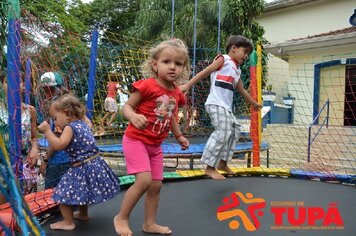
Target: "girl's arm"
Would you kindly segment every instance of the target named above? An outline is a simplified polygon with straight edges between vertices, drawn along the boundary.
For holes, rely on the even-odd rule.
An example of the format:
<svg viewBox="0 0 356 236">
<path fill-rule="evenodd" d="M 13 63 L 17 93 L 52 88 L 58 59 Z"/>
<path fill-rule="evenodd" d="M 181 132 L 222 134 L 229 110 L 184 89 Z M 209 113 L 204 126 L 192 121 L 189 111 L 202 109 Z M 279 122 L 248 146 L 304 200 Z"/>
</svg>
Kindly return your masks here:
<svg viewBox="0 0 356 236">
<path fill-rule="evenodd" d="M 262 108 L 262 105 L 256 102 L 245 89 L 243 86 L 242 81 L 241 79 L 240 79 L 237 84 L 237 89 L 240 95 L 244 98 L 246 102 L 253 106 L 255 108 Z"/>
<path fill-rule="evenodd" d="M 213 72 L 221 68 L 224 62 L 224 58 L 221 56 L 215 60 L 207 67 L 196 75 L 190 80 L 185 84 L 179 87 L 183 93 L 187 92 L 192 86 L 196 84 L 204 78 L 206 78 Z"/>
<path fill-rule="evenodd" d="M 171 130 L 175 138 L 178 139 L 181 135 L 182 137 L 182 132 L 181 132 L 177 121 L 175 116 L 174 116 L 171 121 Z"/>
<path fill-rule="evenodd" d="M 45 176 L 46 172 L 47 165 L 50 158 L 54 155 L 55 151 L 53 150 L 51 146 L 49 146 L 46 153 L 45 157 L 43 157 L 43 159 L 41 163 L 40 168 L 39 170 L 42 175 Z"/>
<path fill-rule="evenodd" d="M 181 145 L 182 150 L 184 150 L 188 148 L 189 147 L 189 143 L 188 139 L 185 138 L 182 134 L 179 128 L 179 126 L 175 116 L 174 116 L 171 121 L 172 122 L 171 126 L 171 130 L 179 144 Z"/>
<path fill-rule="evenodd" d="M 63 131 L 60 137 L 57 137 L 51 130 L 49 125 L 47 121 L 43 121 L 38 128 L 46 137 L 49 143 L 53 150 L 57 151 L 60 150 L 65 150 L 71 141 L 73 136 L 73 132 L 71 127 L 70 126 L 66 126 L 63 130 Z"/>
<path fill-rule="evenodd" d="M 138 114 L 135 112 L 135 108 L 139 105 L 142 99 L 141 93 L 137 90 L 135 90 L 131 95 L 128 100 L 125 104 L 123 108 L 123 113 L 124 117 L 130 121 L 135 127 L 139 129 L 143 129 L 147 127 L 148 123 L 148 122 L 147 118 L 143 115 L 142 114 Z"/>
</svg>

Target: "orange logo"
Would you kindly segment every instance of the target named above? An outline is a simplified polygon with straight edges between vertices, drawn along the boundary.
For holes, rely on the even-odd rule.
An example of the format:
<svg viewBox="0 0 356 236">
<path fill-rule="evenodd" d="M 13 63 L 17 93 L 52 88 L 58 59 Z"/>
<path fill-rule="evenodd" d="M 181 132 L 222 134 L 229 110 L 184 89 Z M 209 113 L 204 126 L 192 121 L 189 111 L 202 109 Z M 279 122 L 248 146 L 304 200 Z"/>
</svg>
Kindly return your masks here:
<svg viewBox="0 0 356 236">
<path fill-rule="evenodd" d="M 240 222 L 237 220 L 231 218 L 235 217 L 239 217 L 242 223 L 247 231 L 253 231 L 257 230 L 260 226 L 259 219 L 258 221 L 257 215 L 261 217 L 264 213 L 261 209 L 265 208 L 266 204 L 265 199 L 261 198 L 253 198 L 253 193 L 246 193 L 246 196 L 240 192 L 231 193 L 230 197 L 225 197 L 222 202 L 225 204 L 217 208 L 217 217 L 219 221 L 223 221 L 229 219 L 230 219 L 229 228 L 235 230 L 240 227 Z M 239 209 L 232 209 L 237 208 L 240 204 L 240 199 L 246 204 L 248 204 L 247 210 L 249 217 L 243 210 Z"/>
</svg>

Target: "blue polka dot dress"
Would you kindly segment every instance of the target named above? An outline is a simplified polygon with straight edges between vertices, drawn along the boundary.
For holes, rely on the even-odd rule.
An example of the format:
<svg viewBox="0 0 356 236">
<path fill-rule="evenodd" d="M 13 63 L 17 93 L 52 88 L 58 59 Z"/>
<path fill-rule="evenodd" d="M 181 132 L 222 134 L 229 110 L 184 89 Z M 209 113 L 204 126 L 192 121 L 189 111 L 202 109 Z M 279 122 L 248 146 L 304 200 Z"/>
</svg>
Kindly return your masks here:
<svg viewBox="0 0 356 236">
<path fill-rule="evenodd" d="M 118 178 L 107 164 L 100 156 L 99 156 L 79 166 L 71 167 L 63 176 L 55 189 L 53 196 L 54 201 L 60 204 L 73 205 L 90 205 L 106 201 L 112 198 L 118 194 L 120 189 Z M 66 151 L 70 156 L 72 164 L 81 161 L 98 154 L 99 150 L 95 143 L 95 140 L 89 128 L 84 121 L 78 120 L 67 124 L 72 128 L 73 134 L 72 142 L 68 145 Z"/>
</svg>

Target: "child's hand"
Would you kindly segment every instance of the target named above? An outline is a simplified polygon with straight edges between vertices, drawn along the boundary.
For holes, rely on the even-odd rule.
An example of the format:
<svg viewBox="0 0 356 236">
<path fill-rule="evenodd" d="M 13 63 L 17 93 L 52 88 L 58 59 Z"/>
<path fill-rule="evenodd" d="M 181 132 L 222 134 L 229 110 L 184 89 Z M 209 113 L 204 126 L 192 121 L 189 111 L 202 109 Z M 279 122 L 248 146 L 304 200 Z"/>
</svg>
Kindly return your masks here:
<svg viewBox="0 0 356 236">
<path fill-rule="evenodd" d="M 46 171 L 47 165 L 49 163 L 45 162 L 42 162 L 39 169 L 39 173 L 41 173 L 44 177 L 46 175 Z"/>
<path fill-rule="evenodd" d="M 263 108 L 263 105 L 262 105 L 258 103 L 257 103 L 253 105 L 254 109 L 259 109 Z"/>
<path fill-rule="evenodd" d="M 32 166 L 36 165 L 37 161 L 39 157 L 38 152 L 38 148 L 36 147 L 32 147 L 29 153 L 28 153 L 26 162 L 30 164 Z"/>
<path fill-rule="evenodd" d="M 182 150 L 186 150 L 189 146 L 189 140 L 183 136 L 180 136 L 177 140 L 180 145 Z"/>
<path fill-rule="evenodd" d="M 50 126 L 47 121 L 43 121 L 38 127 L 39 132 L 43 133 L 43 135 L 46 131 L 50 130 Z"/>
<path fill-rule="evenodd" d="M 137 129 L 141 129 L 142 130 L 146 128 L 148 124 L 148 120 L 147 119 L 144 115 L 140 114 L 135 114 L 130 120 L 130 121 Z"/>
</svg>

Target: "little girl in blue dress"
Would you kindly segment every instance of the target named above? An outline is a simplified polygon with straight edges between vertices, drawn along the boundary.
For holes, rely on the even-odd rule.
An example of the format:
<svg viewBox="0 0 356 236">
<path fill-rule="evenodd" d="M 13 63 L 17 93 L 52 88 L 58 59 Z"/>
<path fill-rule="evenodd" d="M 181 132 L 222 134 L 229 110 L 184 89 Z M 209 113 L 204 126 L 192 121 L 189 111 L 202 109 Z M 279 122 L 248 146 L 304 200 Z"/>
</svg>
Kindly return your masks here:
<svg viewBox="0 0 356 236">
<path fill-rule="evenodd" d="M 58 126 L 63 130 L 62 134 L 59 138 L 52 132 L 48 123 L 45 120 L 38 128 L 46 137 L 54 150 L 65 150 L 69 155 L 71 159 L 72 167 L 64 174 L 56 188 L 53 197 L 54 201 L 58 203 L 64 220 L 50 225 L 51 229 L 60 230 L 75 230 L 74 219 L 89 220 L 88 211 L 88 205 L 94 204 L 106 201 L 112 198 L 118 194 L 120 189 L 118 178 L 104 160 L 98 155 L 99 151 L 95 143 L 95 140 L 90 128 L 82 119 L 85 113 L 85 108 L 81 103 L 79 99 L 72 95 L 66 94 L 53 101 L 49 111 Z M 73 213 L 73 206 L 78 206 L 80 211 Z"/>
</svg>

